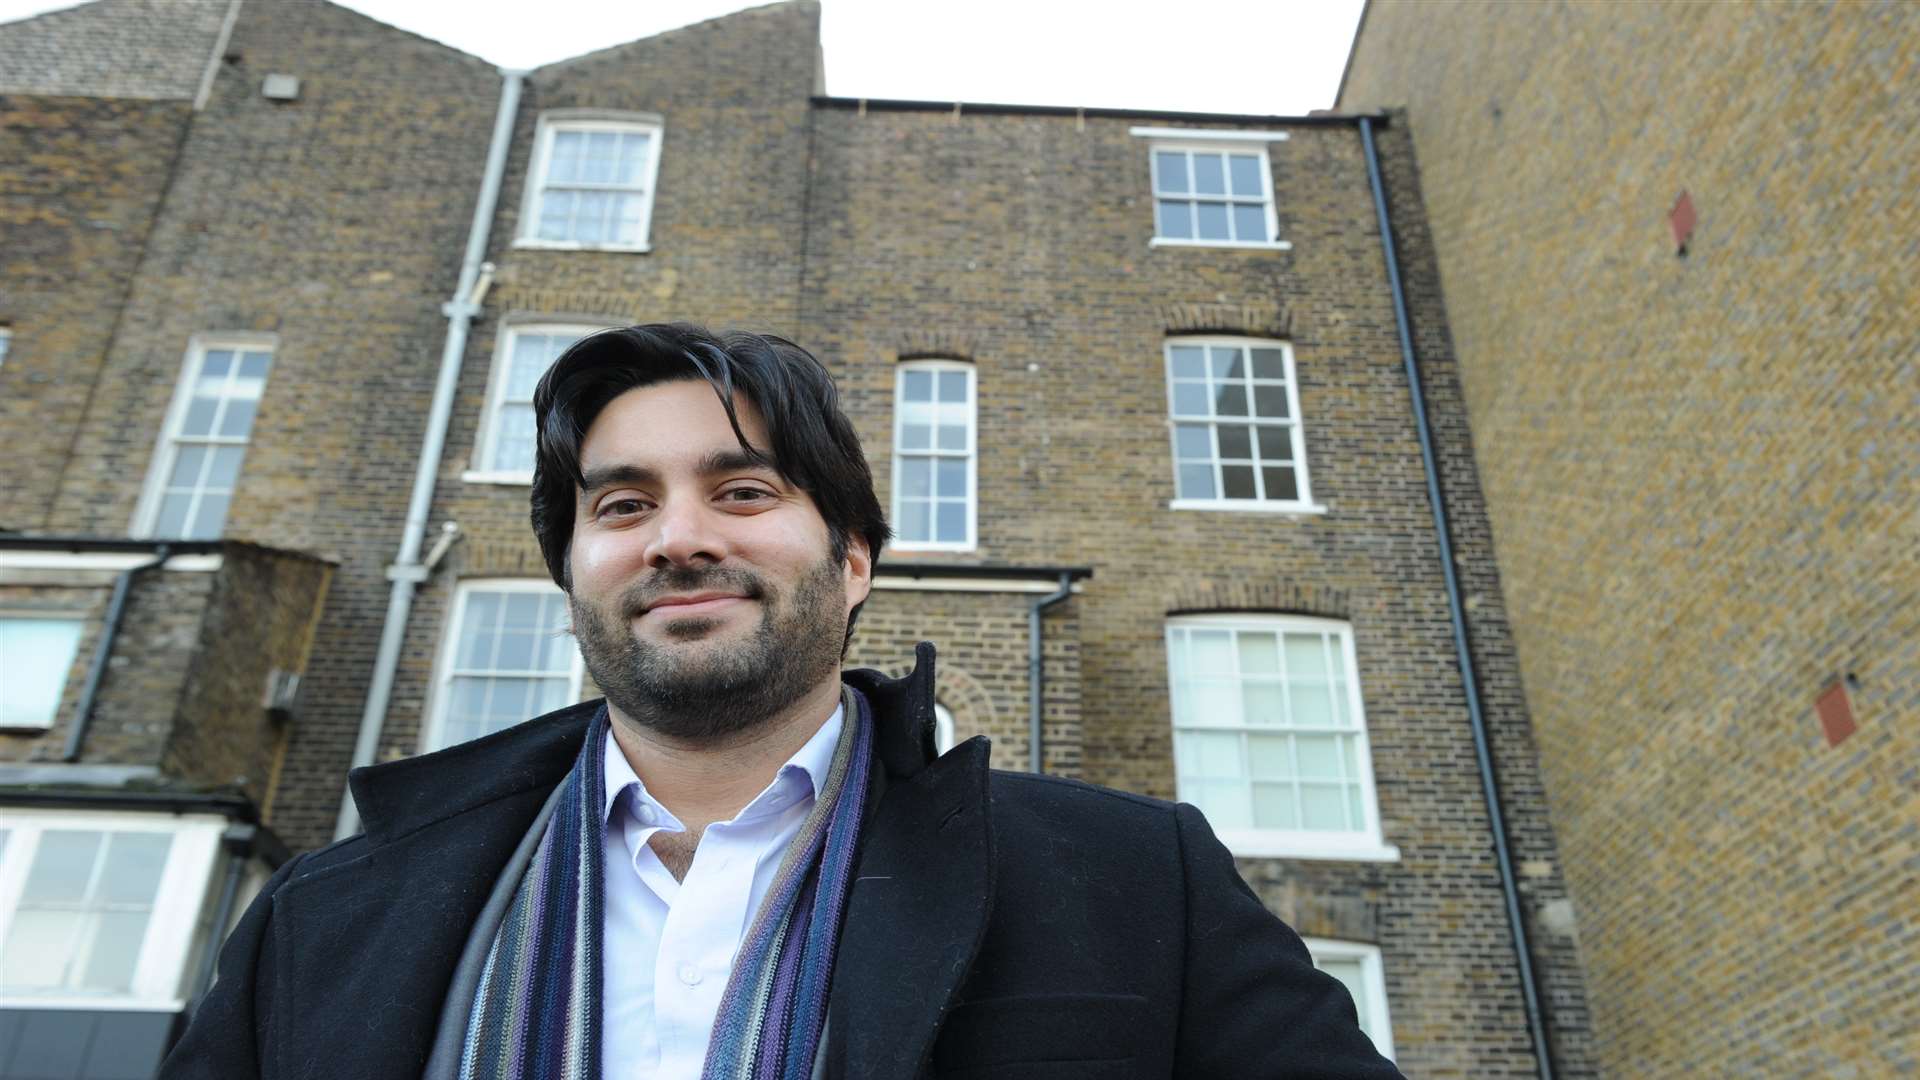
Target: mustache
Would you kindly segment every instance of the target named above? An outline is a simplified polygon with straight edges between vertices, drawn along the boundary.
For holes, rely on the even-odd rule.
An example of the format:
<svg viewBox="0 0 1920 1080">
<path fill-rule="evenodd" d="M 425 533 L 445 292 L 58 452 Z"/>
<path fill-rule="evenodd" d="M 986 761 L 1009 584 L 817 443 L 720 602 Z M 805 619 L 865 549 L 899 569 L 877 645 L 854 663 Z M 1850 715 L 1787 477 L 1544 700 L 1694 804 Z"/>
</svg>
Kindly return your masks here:
<svg viewBox="0 0 1920 1080">
<path fill-rule="evenodd" d="M 620 609 L 625 617 L 633 618 L 643 613 L 662 596 L 707 591 L 734 593 L 756 601 L 767 594 L 765 583 L 758 576 L 741 567 L 671 567 L 660 570 L 629 587 L 621 596 Z"/>
</svg>

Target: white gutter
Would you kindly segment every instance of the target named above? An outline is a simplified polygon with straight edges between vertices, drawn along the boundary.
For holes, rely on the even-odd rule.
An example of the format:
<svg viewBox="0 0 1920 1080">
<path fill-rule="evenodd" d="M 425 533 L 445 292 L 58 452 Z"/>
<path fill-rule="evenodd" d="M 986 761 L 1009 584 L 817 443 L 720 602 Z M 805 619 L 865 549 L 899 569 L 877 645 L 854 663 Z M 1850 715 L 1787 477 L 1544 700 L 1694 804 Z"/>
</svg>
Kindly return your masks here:
<svg viewBox="0 0 1920 1080">
<path fill-rule="evenodd" d="M 479 298 L 484 259 L 511 141 L 524 72 L 502 71 L 502 89 L 481 187 L 454 296 L 441 308 L 448 325 L 440 366 L 406 517 L 399 553 L 387 572 L 392 589 L 352 761 L 354 769 L 374 763 L 416 585 L 425 580 L 431 570 L 419 558 L 426 529 L 471 320 L 481 312 Z M 349 787 L 343 793 L 335 838 L 343 838 L 359 831 L 360 821 Z"/>
</svg>

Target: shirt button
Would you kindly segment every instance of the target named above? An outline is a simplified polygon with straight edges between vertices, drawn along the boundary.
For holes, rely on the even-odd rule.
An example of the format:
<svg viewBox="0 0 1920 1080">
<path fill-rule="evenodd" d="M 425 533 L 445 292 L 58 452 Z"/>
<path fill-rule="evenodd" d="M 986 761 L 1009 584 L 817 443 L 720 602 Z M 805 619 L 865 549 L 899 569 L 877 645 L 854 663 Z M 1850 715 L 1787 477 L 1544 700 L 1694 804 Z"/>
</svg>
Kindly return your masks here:
<svg viewBox="0 0 1920 1080">
<path fill-rule="evenodd" d="M 703 977 L 701 972 L 695 965 L 685 964 L 679 968 L 678 974 L 681 981 L 688 986 L 694 986 L 699 984 Z"/>
</svg>

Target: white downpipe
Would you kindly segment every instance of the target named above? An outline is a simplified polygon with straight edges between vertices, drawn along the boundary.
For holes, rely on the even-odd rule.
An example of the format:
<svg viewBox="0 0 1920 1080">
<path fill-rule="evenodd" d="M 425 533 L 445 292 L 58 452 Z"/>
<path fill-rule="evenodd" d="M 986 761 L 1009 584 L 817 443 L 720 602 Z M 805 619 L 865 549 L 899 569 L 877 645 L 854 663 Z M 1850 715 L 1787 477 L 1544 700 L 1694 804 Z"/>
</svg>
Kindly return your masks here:
<svg viewBox="0 0 1920 1080">
<path fill-rule="evenodd" d="M 512 136 L 524 71 L 502 71 L 503 83 L 484 174 L 454 295 L 441 309 L 449 322 L 436 384 L 413 484 L 399 552 L 387 575 L 391 582 L 389 603 L 352 760 L 353 769 L 374 763 L 416 585 L 427 578 L 429 570 L 419 560 L 444 447 L 454 397 L 471 321 L 481 310 L 476 294 Z M 359 831 L 360 821 L 349 785 L 343 793 L 335 835 L 338 840 Z"/>
</svg>

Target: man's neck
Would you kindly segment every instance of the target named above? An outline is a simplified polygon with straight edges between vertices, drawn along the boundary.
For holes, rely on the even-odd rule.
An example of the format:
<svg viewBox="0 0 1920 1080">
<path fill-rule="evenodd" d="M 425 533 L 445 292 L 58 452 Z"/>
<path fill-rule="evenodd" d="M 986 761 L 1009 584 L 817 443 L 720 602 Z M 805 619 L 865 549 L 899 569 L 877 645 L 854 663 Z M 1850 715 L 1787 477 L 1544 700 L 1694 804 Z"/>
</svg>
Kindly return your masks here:
<svg viewBox="0 0 1920 1080">
<path fill-rule="evenodd" d="M 610 704 L 612 737 L 648 792 L 686 826 L 689 837 L 697 838 L 711 822 L 729 820 L 770 784 L 780 769 L 817 733 L 840 703 L 841 687 L 837 674 L 766 722 L 720 745 L 667 739 L 637 723 Z"/>
</svg>

